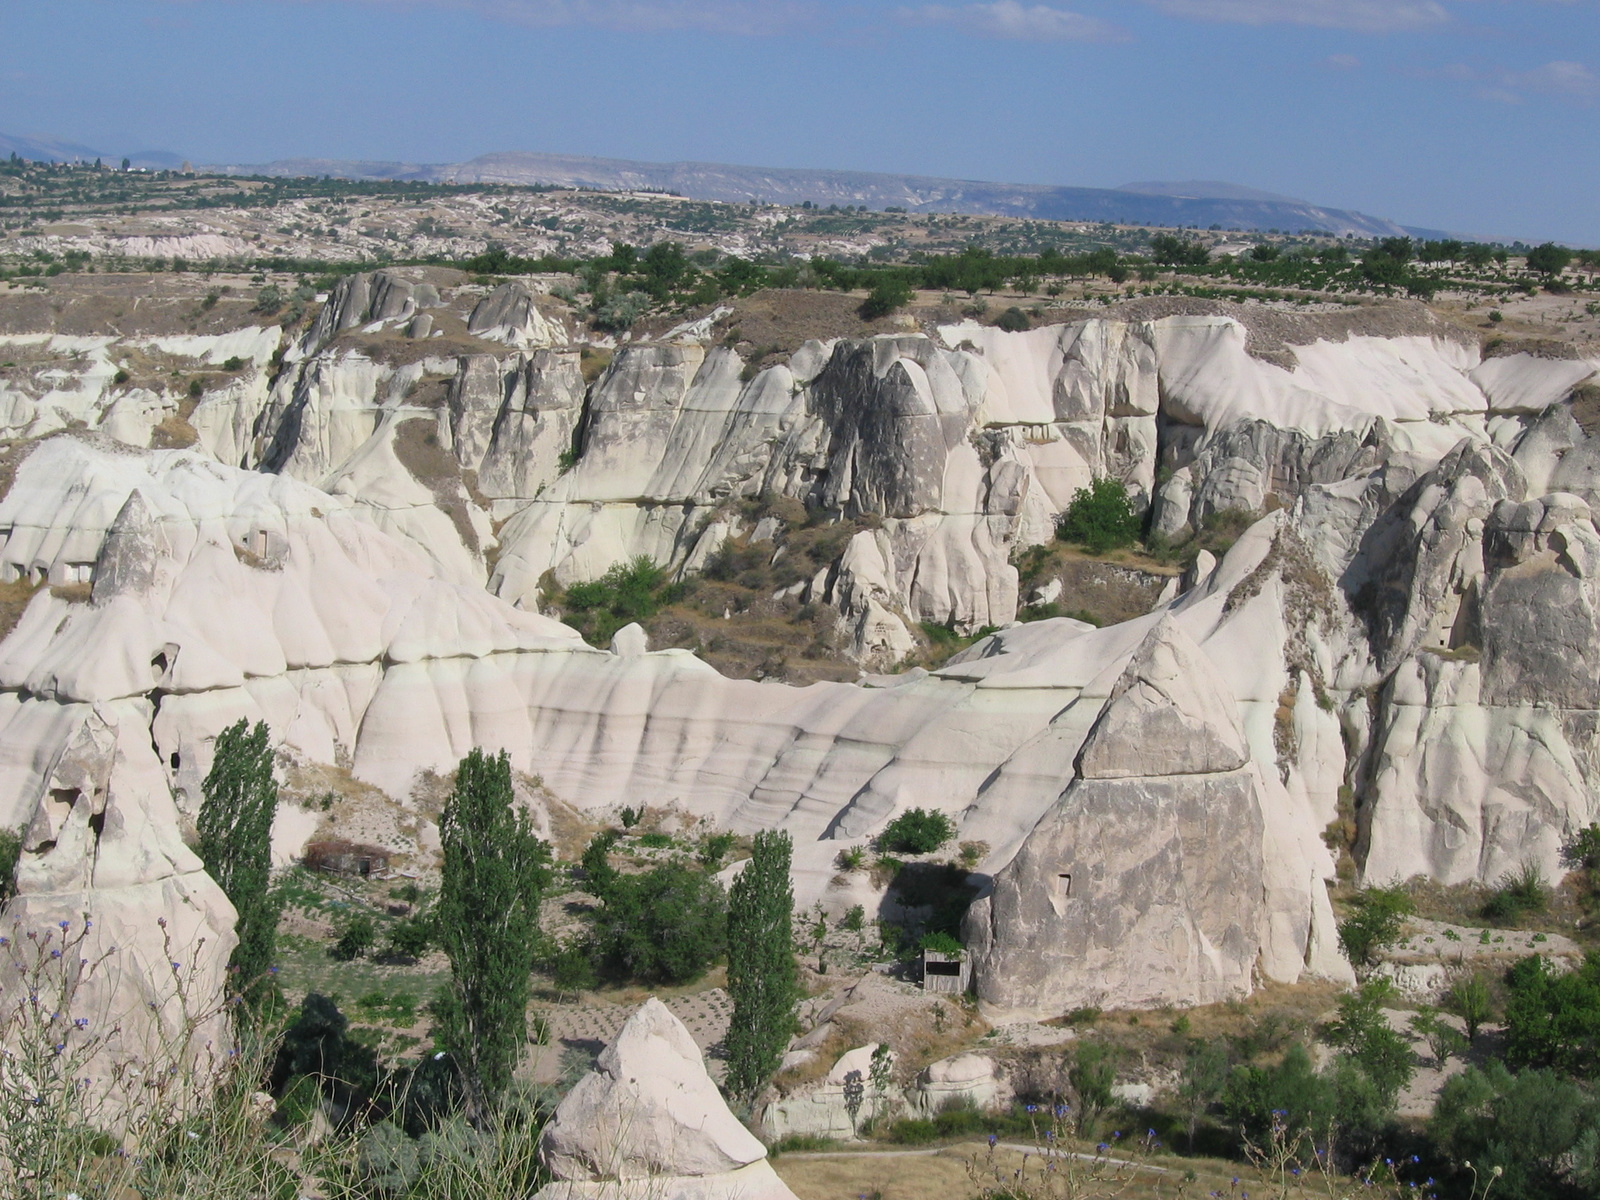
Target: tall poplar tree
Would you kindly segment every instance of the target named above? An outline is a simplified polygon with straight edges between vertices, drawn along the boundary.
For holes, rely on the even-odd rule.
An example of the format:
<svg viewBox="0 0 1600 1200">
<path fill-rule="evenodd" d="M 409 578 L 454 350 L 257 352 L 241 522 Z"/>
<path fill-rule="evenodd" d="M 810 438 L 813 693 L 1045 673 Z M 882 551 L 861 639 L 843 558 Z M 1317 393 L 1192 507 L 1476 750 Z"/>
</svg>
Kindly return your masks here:
<svg viewBox="0 0 1600 1200">
<path fill-rule="evenodd" d="M 800 994 L 792 936 L 793 895 L 790 874 L 792 843 L 788 832 L 768 831 L 755 834 L 752 857 L 730 889 L 727 925 L 729 991 L 734 1005 L 726 1042 L 728 1066 L 726 1084 L 730 1094 L 752 1104 L 777 1069 L 795 1027 L 795 1009 Z"/>
<path fill-rule="evenodd" d="M 526 1020 L 530 971 L 542 896 L 549 879 L 550 848 L 534 834 L 527 812 L 515 806 L 509 758 L 504 751 L 492 758 L 475 748 L 459 765 L 455 789 L 442 817 L 443 871 L 437 910 L 440 941 L 452 967 L 452 992 L 444 1009 L 440 1041 L 462 1071 L 471 1121 L 481 1125 L 508 1086 L 527 1035 Z"/>
<path fill-rule="evenodd" d="M 278 799 L 268 725 L 258 721 L 253 730 L 243 718 L 217 736 L 213 765 L 202 785 L 203 799 L 198 818 L 198 855 L 237 911 L 237 944 L 229 963 L 232 981 L 250 1014 L 258 1013 L 274 991 L 269 974 L 274 956 L 280 903 L 271 886 L 271 833 Z"/>
</svg>

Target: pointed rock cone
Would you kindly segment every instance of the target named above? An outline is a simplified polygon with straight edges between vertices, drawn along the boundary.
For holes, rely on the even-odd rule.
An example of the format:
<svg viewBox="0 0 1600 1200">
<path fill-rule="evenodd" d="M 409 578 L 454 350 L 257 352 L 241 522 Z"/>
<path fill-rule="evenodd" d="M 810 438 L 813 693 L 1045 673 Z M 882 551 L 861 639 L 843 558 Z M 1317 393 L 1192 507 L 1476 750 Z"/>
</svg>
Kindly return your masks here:
<svg viewBox="0 0 1600 1200">
<path fill-rule="evenodd" d="M 627 1021 L 615 1041 L 601 1054 L 596 1068 L 583 1078 L 563 1100 L 543 1137 L 540 1156 L 557 1180 L 538 1192 L 538 1200 L 736 1200 L 796 1200 L 766 1161 L 766 1148 L 735 1118 L 707 1072 L 700 1052 L 686 1028 L 659 1000 L 651 998 Z"/>
</svg>

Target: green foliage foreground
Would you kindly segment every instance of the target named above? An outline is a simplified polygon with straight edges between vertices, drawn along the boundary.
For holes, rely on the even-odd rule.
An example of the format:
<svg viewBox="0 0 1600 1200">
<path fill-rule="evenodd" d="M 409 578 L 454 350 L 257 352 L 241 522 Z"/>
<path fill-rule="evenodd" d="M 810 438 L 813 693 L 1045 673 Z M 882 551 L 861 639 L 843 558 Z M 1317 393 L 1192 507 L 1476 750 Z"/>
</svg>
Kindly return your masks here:
<svg viewBox="0 0 1600 1200">
<path fill-rule="evenodd" d="M 728 1091 L 750 1103 L 777 1069 L 794 1029 L 794 1009 L 800 996 L 794 952 L 792 926 L 793 900 L 790 870 L 792 843 L 787 832 L 765 831 L 755 835 L 751 858 L 732 886 L 728 920 L 729 949 L 728 984 L 734 1007 L 727 1039 Z"/>
<path fill-rule="evenodd" d="M 213 766 L 202 784 L 203 800 L 197 820 L 198 834 L 197 851 L 210 876 L 219 884 L 238 914 L 236 929 L 238 943 L 229 961 L 231 983 L 245 999 L 248 1010 L 259 1012 L 273 993 L 270 974 L 275 954 L 279 904 L 271 888 L 271 832 L 278 800 L 268 726 L 259 721 L 252 730 L 243 718 L 216 737 Z"/>
<path fill-rule="evenodd" d="M 475 748 L 459 765 L 455 789 L 442 816 L 443 874 L 437 909 L 438 937 L 452 967 L 452 986 L 440 1015 L 440 1041 L 461 1068 L 474 1122 L 484 1121 L 506 1089 L 527 1036 L 526 1018 L 532 951 L 538 932 L 539 905 L 549 877 L 550 848 L 533 834 L 527 811 L 515 804 L 509 759 L 504 751 L 492 759 Z"/>
<path fill-rule="evenodd" d="M 1102 554 L 1112 549 L 1132 544 L 1139 534 L 1140 523 L 1125 484 L 1121 480 L 1107 476 L 1094 480 L 1088 487 L 1077 490 L 1059 524 L 1058 535 L 1062 540 L 1080 544 L 1091 554 Z"/>
</svg>

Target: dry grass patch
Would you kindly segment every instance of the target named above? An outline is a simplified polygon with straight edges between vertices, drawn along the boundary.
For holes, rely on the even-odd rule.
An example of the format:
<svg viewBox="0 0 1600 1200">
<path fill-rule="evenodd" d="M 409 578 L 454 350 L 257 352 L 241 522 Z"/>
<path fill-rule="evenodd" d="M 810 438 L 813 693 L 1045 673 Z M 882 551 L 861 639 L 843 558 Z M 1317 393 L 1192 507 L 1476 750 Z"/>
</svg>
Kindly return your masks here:
<svg viewBox="0 0 1600 1200">
<path fill-rule="evenodd" d="M 992 1160 L 986 1143 L 962 1142 L 934 1150 L 908 1151 L 854 1150 L 782 1154 L 773 1160 L 773 1168 L 801 1200 L 924 1200 L 930 1197 L 970 1197 L 986 1184 L 994 1186 L 996 1169 L 1006 1178 L 1023 1167 L 1023 1152 L 1012 1148 L 1024 1142 L 1010 1141 L 996 1148 Z M 1238 1164 L 1219 1160 L 1158 1155 L 1125 1172 L 1127 1185 L 1110 1181 L 1085 1185 L 1078 1196 L 1117 1196 L 1140 1200 L 1183 1195 L 1238 1194 L 1231 1181 L 1246 1176 Z M 1092 1143 L 1076 1147 L 1080 1153 L 1094 1153 Z M 1037 1170 L 1039 1155 L 1030 1155 L 1030 1168 Z M 1059 1189 L 1055 1195 L 1072 1195 Z"/>
</svg>

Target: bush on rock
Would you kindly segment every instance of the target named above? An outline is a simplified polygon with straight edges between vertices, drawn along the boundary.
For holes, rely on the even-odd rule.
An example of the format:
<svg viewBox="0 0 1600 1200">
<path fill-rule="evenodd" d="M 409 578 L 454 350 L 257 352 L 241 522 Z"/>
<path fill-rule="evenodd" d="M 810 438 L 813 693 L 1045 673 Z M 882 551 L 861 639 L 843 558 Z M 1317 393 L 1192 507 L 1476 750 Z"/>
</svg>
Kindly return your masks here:
<svg viewBox="0 0 1600 1200">
<path fill-rule="evenodd" d="M 1112 549 L 1132 544 L 1138 536 L 1140 525 L 1125 484 L 1120 480 L 1108 476 L 1094 480 L 1088 487 L 1077 490 L 1058 526 L 1060 540 L 1081 544 L 1090 554 L 1102 554 Z"/>
</svg>

